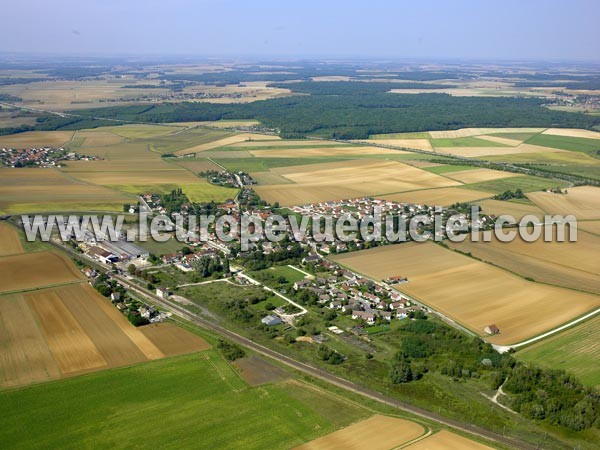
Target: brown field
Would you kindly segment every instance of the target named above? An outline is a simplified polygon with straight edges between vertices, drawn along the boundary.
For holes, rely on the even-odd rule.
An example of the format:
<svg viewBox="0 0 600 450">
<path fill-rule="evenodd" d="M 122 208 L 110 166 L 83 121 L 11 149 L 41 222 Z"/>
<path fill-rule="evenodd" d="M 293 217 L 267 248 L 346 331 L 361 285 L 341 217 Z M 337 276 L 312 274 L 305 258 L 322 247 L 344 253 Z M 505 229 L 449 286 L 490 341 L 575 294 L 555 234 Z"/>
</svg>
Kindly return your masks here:
<svg viewBox="0 0 600 450">
<path fill-rule="evenodd" d="M 429 132 L 432 138 L 436 139 L 441 138 L 449 138 L 453 139 L 455 138 L 476 136 L 483 135 L 502 133 L 538 133 L 544 131 L 544 128 L 462 128 L 464 129 L 441 131 L 433 131 Z"/>
<path fill-rule="evenodd" d="M 203 339 L 195 335 L 188 332 L 181 328 L 169 323 L 160 323 L 143 326 L 139 329 L 164 355 L 172 356 L 196 352 L 208 349 L 212 347 Z"/>
<path fill-rule="evenodd" d="M 250 154 L 256 157 L 292 158 L 297 157 L 310 157 L 333 156 L 361 156 L 383 154 L 408 154 L 404 151 L 384 148 L 360 146 L 339 147 L 329 146 L 312 148 L 311 147 L 299 149 L 263 150 L 251 150 Z"/>
<path fill-rule="evenodd" d="M 412 450 L 447 450 L 451 449 L 462 450 L 492 450 L 492 447 L 487 446 L 461 436 L 445 430 L 442 430 L 426 438 L 404 448 Z"/>
<path fill-rule="evenodd" d="M 600 220 L 600 187 L 580 186 L 566 189 L 567 194 L 557 194 L 549 192 L 536 192 L 528 193 L 527 197 L 548 214 L 572 214 L 579 220 Z"/>
<path fill-rule="evenodd" d="M 572 137 L 581 138 L 600 139 L 600 132 L 592 131 L 591 130 L 575 129 L 552 128 L 545 130 L 542 134 Z"/>
<path fill-rule="evenodd" d="M 7 292 L 31 289 L 60 284 L 80 281 L 85 277 L 74 266 L 74 265 L 63 256 L 57 253 L 46 251 L 26 254 L 6 256 L 0 258 L 0 273 L 3 275 L 0 279 L 0 292 Z"/>
<path fill-rule="evenodd" d="M 446 178 L 396 161 L 369 160 L 359 160 L 278 168 L 272 169 L 274 173 L 281 175 L 296 184 L 289 184 L 262 186 L 256 186 L 255 189 L 260 196 L 270 203 L 277 201 L 285 206 L 323 201 L 361 197 L 368 195 L 378 195 L 429 188 L 455 186 L 461 184 Z"/>
<path fill-rule="evenodd" d="M 247 141 L 270 141 L 281 139 L 277 136 L 265 135 L 246 133 L 236 134 L 236 135 L 220 139 L 210 142 L 194 146 L 174 152 L 179 156 L 194 153 L 202 152 L 220 147 L 226 146 Z M 263 142 L 261 145 L 265 145 Z"/>
<path fill-rule="evenodd" d="M 140 185 L 181 184 L 191 184 L 202 181 L 189 171 L 173 165 L 166 165 L 161 169 L 153 168 L 138 166 L 138 170 L 134 170 L 129 166 L 130 170 L 115 171 L 101 170 L 103 161 L 98 161 L 98 164 L 95 165 L 97 169 L 90 171 L 78 171 L 70 170 L 69 174 L 84 182 L 107 186 Z"/>
<path fill-rule="evenodd" d="M 586 231 L 591 234 L 600 235 L 600 221 L 579 221 L 578 224 L 578 229 L 580 229 Z"/>
<path fill-rule="evenodd" d="M 274 365 L 255 355 L 251 355 L 251 356 L 238 359 L 232 364 L 240 370 L 240 374 L 250 386 L 256 386 L 271 383 L 279 382 L 287 378 L 289 378 L 290 374 L 284 370 Z"/>
<path fill-rule="evenodd" d="M 520 176 L 519 174 L 508 172 L 482 168 L 483 169 L 471 169 L 452 172 L 447 172 L 443 175 L 463 183 L 468 184 L 481 182 L 511 177 Z"/>
<path fill-rule="evenodd" d="M 486 339 L 490 342 L 505 345 L 517 343 L 552 329 L 577 317 L 600 305 L 600 296 L 527 281 L 504 270 L 443 248 L 430 242 L 422 243 L 408 243 L 383 247 L 336 256 L 334 260 L 378 281 L 396 275 L 406 276 L 409 281 L 400 287 L 401 291 L 467 327 L 483 337 L 485 327 L 496 323 L 501 333 Z"/>
<path fill-rule="evenodd" d="M 123 203 L 131 201 L 131 197 L 126 194 L 100 186 L 91 185 L 79 182 L 56 170 L 50 169 L 7 169 L 0 169 L 0 212 L 16 214 L 21 213 L 57 211 L 121 211 Z"/>
<path fill-rule="evenodd" d="M 211 161 L 206 159 L 202 160 L 194 160 L 192 159 L 188 160 L 184 159 L 182 160 L 178 160 L 173 163 L 177 165 L 195 173 L 198 173 L 206 171 L 220 171 L 223 169 Z"/>
<path fill-rule="evenodd" d="M 523 216 L 531 214 L 541 219 L 546 214 L 542 210 L 533 204 L 529 204 L 507 201 L 489 199 L 477 203 L 481 207 L 483 214 L 499 216 L 502 215 L 512 215 L 516 220 L 520 220 Z"/>
<path fill-rule="evenodd" d="M 86 283 L 79 283 L 70 285 L 29 292 L 0 296 L 0 338 L 4 345 L 0 347 L 0 387 L 25 385 L 108 368 L 134 364 L 163 357 L 204 350 L 209 347 L 204 340 L 172 325 L 161 324 L 138 328 L 133 327 L 118 310 Z"/>
<path fill-rule="evenodd" d="M 423 150 L 432 151 L 433 149 L 428 139 L 420 139 L 374 139 L 362 141 L 356 141 L 358 142 L 369 143 L 373 143 L 398 147 L 402 147 Z"/>
<path fill-rule="evenodd" d="M 413 191 L 377 196 L 380 198 L 387 200 L 425 205 L 446 206 L 459 202 L 469 202 L 480 199 L 487 198 L 493 195 L 487 192 L 460 188 L 448 187 L 450 188 L 425 189 L 417 191 Z"/>
<path fill-rule="evenodd" d="M 15 228 L 4 222 L 0 222 L 0 256 L 12 255 L 17 254 L 23 254 L 23 249 L 19 236 Z"/>
<path fill-rule="evenodd" d="M 48 147 L 59 147 L 67 143 L 72 138 L 74 131 L 32 131 L 12 135 L 0 136 L 0 148 L 15 148 Z"/>
<path fill-rule="evenodd" d="M 576 242 L 545 242 L 541 240 L 529 243 L 519 239 L 504 243 L 494 238 L 491 242 L 472 242 L 468 239 L 461 243 L 447 243 L 451 248 L 470 253 L 475 257 L 536 281 L 576 290 L 580 290 L 600 295 L 600 264 L 598 264 L 598 255 L 600 255 L 600 237 L 580 231 Z"/>
<path fill-rule="evenodd" d="M 424 433 L 423 427 L 417 423 L 402 419 L 379 415 L 375 415 L 367 419 L 363 420 L 347 427 L 297 447 L 296 450 L 335 450 L 340 449 L 351 450 L 387 450 L 395 448 L 420 436 Z"/>
</svg>

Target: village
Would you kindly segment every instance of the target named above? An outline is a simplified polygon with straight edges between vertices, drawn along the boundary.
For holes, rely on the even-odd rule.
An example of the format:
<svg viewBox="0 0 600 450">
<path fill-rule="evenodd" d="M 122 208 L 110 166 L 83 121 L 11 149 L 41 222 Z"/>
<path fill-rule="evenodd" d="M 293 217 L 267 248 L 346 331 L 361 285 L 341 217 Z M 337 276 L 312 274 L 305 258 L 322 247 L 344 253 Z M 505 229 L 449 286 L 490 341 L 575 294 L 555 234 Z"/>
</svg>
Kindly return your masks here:
<svg viewBox="0 0 600 450">
<path fill-rule="evenodd" d="M 34 147 L 30 148 L 19 149 L 13 148 L 2 148 L 0 151 L 0 164 L 4 166 L 12 168 L 33 167 L 49 168 L 54 167 L 59 168 L 64 166 L 66 161 L 78 161 L 76 160 L 90 161 L 99 160 L 100 158 L 96 156 L 88 156 L 80 155 L 75 152 L 69 152 L 63 148 L 45 147 Z"/>
</svg>

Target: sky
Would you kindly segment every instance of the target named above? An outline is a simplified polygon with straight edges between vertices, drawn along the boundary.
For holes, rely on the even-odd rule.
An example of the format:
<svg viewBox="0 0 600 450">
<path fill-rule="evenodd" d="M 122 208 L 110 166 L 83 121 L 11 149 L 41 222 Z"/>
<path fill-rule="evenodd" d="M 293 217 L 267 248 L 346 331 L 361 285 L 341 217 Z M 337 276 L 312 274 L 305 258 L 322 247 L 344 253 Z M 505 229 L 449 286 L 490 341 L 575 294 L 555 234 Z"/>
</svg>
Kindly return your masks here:
<svg viewBox="0 0 600 450">
<path fill-rule="evenodd" d="M 193 56 L 387 58 L 522 60 L 600 60 L 600 1 L 594 0 L 505 0 L 501 2 L 488 0 L 398 0 L 339 1 L 335 0 L 245 0 L 1 0 L 2 33 L 0 52 L 88 55 L 188 55 Z"/>
</svg>

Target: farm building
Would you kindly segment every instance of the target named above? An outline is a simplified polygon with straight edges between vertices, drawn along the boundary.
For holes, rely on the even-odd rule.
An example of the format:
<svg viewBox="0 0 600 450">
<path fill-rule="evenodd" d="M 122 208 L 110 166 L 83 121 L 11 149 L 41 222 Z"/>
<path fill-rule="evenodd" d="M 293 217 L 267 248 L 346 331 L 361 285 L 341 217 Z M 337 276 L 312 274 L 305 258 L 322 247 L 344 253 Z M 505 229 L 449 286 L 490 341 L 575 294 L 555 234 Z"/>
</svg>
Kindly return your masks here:
<svg viewBox="0 0 600 450">
<path fill-rule="evenodd" d="M 273 326 L 281 324 L 282 322 L 281 318 L 277 316 L 273 315 L 269 315 L 261 319 L 262 323 L 268 326 Z"/>
<path fill-rule="evenodd" d="M 487 334 L 492 335 L 499 334 L 500 332 L 499 328 L 494 324 L 492 324 L 485 327 L 484 330 Z"/>
</svg>

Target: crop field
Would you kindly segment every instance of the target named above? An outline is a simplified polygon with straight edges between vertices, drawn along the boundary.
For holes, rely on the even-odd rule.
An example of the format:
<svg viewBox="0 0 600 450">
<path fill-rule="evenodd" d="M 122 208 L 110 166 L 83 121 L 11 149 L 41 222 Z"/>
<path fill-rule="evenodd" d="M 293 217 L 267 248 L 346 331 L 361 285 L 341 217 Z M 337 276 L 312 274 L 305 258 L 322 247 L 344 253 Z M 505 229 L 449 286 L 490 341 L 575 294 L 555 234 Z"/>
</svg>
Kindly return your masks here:
<svg viewBox="0 0 600 450">
<path fill-rule="evenodd" d="M 110 127 L 102 127 L 101 130 L 111 132 L 123 138 L 133 140 L 140 139 L 153 138 L 178 131 L 182 131 L 185 127 L 180 126 L 154 125 L 136 124 L 134 125 L 125 125 Z"/>
<path fill-rule="evenodd" d="M 395 448 L 420 436 L 425 432 L 424 428 L 419 424 L 402 419 L 379 415 L 376 415 L 298 447 L 294 450 L 320 450 L 343 449 L 356 450 L 368 448 L 372 450 L 387 450 Z"/>
<path fill-rule="evenodd" d="M 486 338 L 489 342 L 505 345 L 517 343 L 563 324 L 583 314 L 600 305 L 600 296 L 528 281 L 509 272 L 427 242 L 393 245 L 335 256 L 334 260 L 354 270 L 378 281 L 393 276 L 405 276 L 409 281 L 398 289 L 483 336 L 485 326 L 496 324 L 500 330 L 500 334 Z"/>
<path fill-rule="evenodd" d="M 600 386 L 600 369 L 598 362 L 600 355 L 600 316 L 596 316 L 569 329 L 527 347 L 517 353 L 517 358 L 544 367 L 556 369 L 563 369 L 575 375 L 586 385 L 596 387 Z"/>
<path fill-rule="evenodd" d="M 493 215 L 497 216 L 504 215 L 512 215 L 517 221 L 526 215 L 533 215 L 541 219 L 546 214 L 542 210 L 533 204 L 510 201 L 505 201 L 489 199 L 480 202 L 476 202 L 481 208 L 482 212 L 488 215 Z"/>
<path fill-rule="evenodd" d="M 528 144 L 566 150 L 584 152 L 584 153 L 593 154 L 600 150 L 600 138 L 596 139 L 592 139 L 580 137 L 564 136 L 545 134 L 538 134 L 527 141 Z"/>
<path fill-rule="evenodd" d="M 5 256 L 9 255 L 20 254 L 24 252 L 19 236 L 15 228 L 11 226 L 4 222 L 0 222 L 0 256 Z"/>
<path fill-rule="evenodd" d="M 600 188 L 589 186 L 580 186 L 566 189 L 565 194 L 557 194 L 549 192 L 534 192 L 527 194 L 528 198 L 548 214 L 571 214 L 580 220 L 600 220 Z"/>
<path fill-rule="evenodd" d="M 365 143 L 372 143 L 389 146 L 396 147 L 410 148 L 420 150 L 432 151 L 433 149 L 429 140 L 428 139 L 388 138 L 378 138 L 376 139 L 370 138 L 370 140 L 360 140 L 356 142 Z"/>
<path fill-rule="evenodd" d="M 251 386 L 256 386 L 279 382 L 284 380 L 290 378 L 291 374 L 283 369 L 270 363 L 264 359 L 254 355 L 253 355 L 236 360 L 233 364 L 239 371 L 241 377 Z"/>
<path fill-rule="evenodd" d="M 449 247 L 465 253 L 470 253 L 477 258 L 508 270 L 519 275 L 539 282 L 592 293 L 600 296 L 600 265 L 597 258 L 600 253 L 600 237 L 579 231 L 576 242 L 545 242 L 541 240 L 529 243 L 518 238 L 510 242 L 500 242 L 494 237 L 491 242 L 472 242 L 468 239 L 461 243 L 448 242 Z M 564 235 L 568 240 L 568 230 Z"/>
<path fill-rule="evenodd" d="M 199 354 L 187 355 L 87 375 L 23 389 L 0 392 L 4 413 L 0 421 L 0 439 L 5 446 L 61 448 L 108 447 L 118 444 L 130 448 L 140 445 L 140 437 L 158 448 L 195 446 L 199 443 L 208 448 L 246 449 L 257 448 L 283 449 L 300 445 L 367 417 L 370 413 L 361 407 L 304 383 L 289 381 L 250 388 L 214 349 Z M 61 404 L 59 409 L 47 406 Z M 178 405 L 175 414 L 172 405 Z"/>
<path fill-rule="evenodd" d="M 212 133 L 220 133 L 222 137 L 215 138 L 196 145 L 196 144 L 183 148 L 174 152 L 178 156 L 202 152 L 220 147 L 226 146 L 247 141 L 271 141 L 280 139 L 278 136 L 243 133 L 231 135 L 232 134 L 224 131 L 211 130 Z"/>
<path fill-rule="evenodd" d="M 70 141 L 73 135 L 73 131 L 30 131 L 32 132 L 27 132 L 10 135 L 0 136 L 0 148 L 16 148 L 47 147 L 59 147 Z"/>
<path fill-rule="evenodd" d="M 537 191 L 559 187 L 562 188 L 568 186 L 568 183 L 563 181 L 527 175 L 519 175 L 506 178 L 503 178 L 475 183 L 465 185 L 465 188 L 486 191 L 496 193 L 502 193 L 508 190 L 515 191 L 516 189 L 520 189 L 524 192 L 528 192 Z"/>
<path fill-rule="evenodd" d="M 490 447 L 451 432 L 444 430 L 438 432 L 404 448 L 411 450 L 446 450 L 450 449 L 473 450 L 492 450 L 492 447 Z"/>
<path fill-rule="evenodd" d="M 160 324 L 147 329 L 136 328 L 106 299 L 102 297 L 87 284 L 82 282 L 73 284 L 0 296 L 0 333 L 5 344 L 0 350 L 0 387 L 17 386 L 152 360 L 163 357 L 204 350 L 210 347 L 204 340 L 172 325 Z M 22 282 L 22 287 L 26 288 L 27 284 Z"/>
<path fill-rule="evenodd" d="M 600 139 L 600 132 L 589 130 L 578 129 L 556 128 L 550 128 L 542 132 L 543 135 L 563 136 L 570 137 L 579 138 L 596 139 Z"/>
<path fill-rule="evenodd" d="M 393 161 L 362 160 L 277 168 L 271 170 L 293 182 L 295 184 L 256 186 L 255 190 L 266 200 L 271 203 L 276 201 L 285 206 L 323 201 L 392 193 L 429 188 L 452 186 L 460 183 L 405 164 Z"/>
<path fill-rule="evenodd" d="M 341 144 L 333 141 L 301 139 L 299 140 L 280 140 L 274 136 L 260 135 L 256 135 L 254 139 L 239 141 L 230 145 L 234 147 L 250 147 L 255 148 L 266 147 L 270 149 L 274 149 L 282 147 L 285 148 L 320 147 L 329 146 L 340 146 Z"/>
<path fill-rule="evenodd" d="M 442 147 L 461 147 L 459 148 L 468 147 L 506 147 L 507 145 L 499 142 L 487 140 L 482 140 L 477 137 L 461 137 L 459 138 L 443 138 L 431 139 L 430 142 L 434 148 Z"/>
<path fill-rule="evenodd" d="M 600 235 L 600 221 L 579 221 L 578 224 L 578 229 L 580 229 L 586 231 L 591 234 Z"/>
<path fill-rule="evenodd" d="M 462 128 L 464 129 L 439 131 L 433 131 L 429 132 L 432 139 L 453 139 L 481 135 L 512 133 L 539 133 L 545 130 L 544 128 Z"/>
<path fill-rule="evenodd" d="M 360 157 L 372 155 L 401 154 L 408 154 L 409 152 L 398 150 L 384 148 L 361 146 L 354 146 L 340 147 L 327 146 L 323 147 L 311 147 L 299 149 L 293 149 L 283 148 L 276 150 L 251 150 L 250 154 L 256 157 L 282 158 L 305 157 L 349 156 Z"/>
<path fill-rule="evenodd" d="M 522 140 L 509 138 L 501 135 L 494 136 L 490 135 L 482 135 L 477 137 L 477 139 L 480 140 L 492 142 L 505 145 L 506 146 L 516 147 L 523 142 Z"/>
<path fill-rule="evenodd" d="M 2 276 L 0 280 L 0 292 L 7 292 L 38 288 L 48 286 L 81 281 L 84 277 L 67 259 L 58 253 L 50 252 L 40 252 L 36 253 L 32 253 L 4 256 L 0 258 L 0 272 Z"/>
<path fill-rule="evenodd" d="M 113 132 L 105 130 L 107 128 L 102 128 L 99 130 L 76 130 L 72 141 L 69 145 L 69 149 L 76 150 L 81 147 L 101 147 L 103 146 L 120 144 L 124 141 L 123 137 Z M 82 142 L 79 142 L 80 138 Z M 76 141 L 79 144 L 75 144 Z"/>
<path fill-rule="evenodd" d="M 223 170 L 218 165 L 211 161 L 207 159 L 195 159 L 188 158 L 180 160 L 178 159 L 171 162 L 190 171 L 197 174 L 201 172 L 210 171 L 218 171 Z"/>
<path fill-rule="evenodd" d="M 212 201 L 221 202 L 228 199 L 232 199 L 237 195 L 238 189 L 229 188 L 213 185 L 205 181 L 201 181 L 191 184 L 178 184 L 178 186 L 182 188 L 184 194 L 188 197 L 190 201 L 199 203 Z"/>
<path fill-rule="evenodd" d="M 454 172 L 445 172 L 444 176 L 458 181 L 467 184 L 477 183 L 500 179 L 518 176 L 520 175 L 510 172 L 500 171 L 481 168 L 483 169 L 475 169 L 461 170 Z"/>
<path fill-rule="evenodd" d="M 452 187 L 446 188 L 427 189 L 377 196 L 378 197 L 387 200 L 425 205 L 444 206 L 452 205 L 457 202 L 469 202 L 481 199 L 488 198 L 493 195 L 488 192 L 467 189 L 463 189 Z"/>
<path fill-rule="evenodd" d="M 369 139 L 377 140 L 394 139 L 430 139 L 431 135 L 427 132 L 408 132 L 404 133 L 396 133 L 378 134 L 370 135 Z"/>
</svg>

